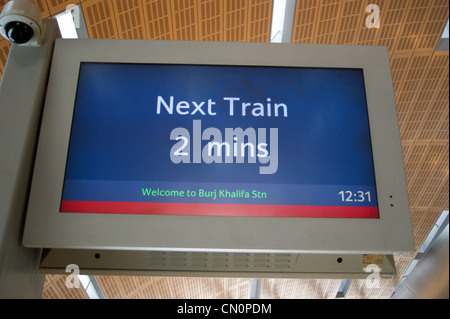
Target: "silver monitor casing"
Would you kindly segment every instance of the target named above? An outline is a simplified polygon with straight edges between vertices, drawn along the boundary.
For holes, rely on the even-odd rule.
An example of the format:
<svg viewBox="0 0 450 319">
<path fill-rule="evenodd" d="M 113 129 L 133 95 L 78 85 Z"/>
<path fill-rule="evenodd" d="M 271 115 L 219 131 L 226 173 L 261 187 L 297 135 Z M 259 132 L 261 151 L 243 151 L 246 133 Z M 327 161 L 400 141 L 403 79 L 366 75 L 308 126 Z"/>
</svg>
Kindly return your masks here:
<svg viewBox="0 0 450 319">
<path fill-rule="evenodd" d="M 119 40 L 95 40 L 91 39 L 69 40 L 56 40 L 44 110 L 23 239 L 24 246 L 56 249 L 182 252 L 322 254 L 389 254 L 414 251 L 414 245 L 400 139 L 388 53 L 384 47 L 288 44 L 203 42 Z M 351 68 L 361 68 L 364 72 L 380 215 L 380 219 L 273 218 L 140 215 L 131 215 L 59 213 L 79 71 L 80 62 L 185 64 Z"/>
</svg>

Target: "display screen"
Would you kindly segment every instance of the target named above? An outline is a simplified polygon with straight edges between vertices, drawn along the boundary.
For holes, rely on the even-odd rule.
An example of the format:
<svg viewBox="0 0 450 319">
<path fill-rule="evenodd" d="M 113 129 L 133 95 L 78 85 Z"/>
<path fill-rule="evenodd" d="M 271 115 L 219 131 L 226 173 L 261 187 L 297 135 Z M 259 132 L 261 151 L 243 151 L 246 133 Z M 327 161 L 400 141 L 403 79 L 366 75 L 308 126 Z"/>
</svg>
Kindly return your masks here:
<svg viewBox="0 0 450 319">
<path fill-rule="evenodd" d="M 204 65 L 89 63 L 81 62 L 60 211 L 66 213 L 144 214 L 171 215 L 314 218 L 379 218 L 373 159 L 363 69 Z"/>
</svg>

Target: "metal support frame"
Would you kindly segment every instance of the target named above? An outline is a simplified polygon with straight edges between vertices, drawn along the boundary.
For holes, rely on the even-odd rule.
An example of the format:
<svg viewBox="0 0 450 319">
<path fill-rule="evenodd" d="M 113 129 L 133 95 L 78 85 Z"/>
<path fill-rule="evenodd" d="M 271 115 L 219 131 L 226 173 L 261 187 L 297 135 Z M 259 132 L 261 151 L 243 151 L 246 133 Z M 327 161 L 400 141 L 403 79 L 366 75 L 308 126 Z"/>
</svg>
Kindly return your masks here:
<svg viewBox="0 0 450 319">
<path fill-rule="evenodd" d="M 27 205 L 39 129 L 54 41 L 60 35 L 55 21 L 45 21 L 47 26 L 42 46 L 38 47 L 19 46 L 12 43 L 0 86 L 0 298 L 41 298 L 44 276 L 38 272 L 41 250 L 22 247 L 22 235 Z"/>
<path fill-rule="evenodd" d="M 272 23 L 271 31 L 270 42 L 279 43 L 289 43 L 291 42 L 293 26 L 294 18 L 295 14 L 296 0 L 274 0 L 273 4 Z M 276 16 L 279 12 L 283 14 L 281 21 L 280 29 L 273 23 L 280 18 Z"/>
<path fill-rule="evenodd" d="M 250 282 L 250 299 L 260 299 L 261 285 L 262 279 L 255 279 Z"/>
<path fill-rule="evenodd" d="M 345 279 L 343 280 L 342 280 L 337 292 L 335 298 L 339 299 L 341 298 L 345 298 L 347 294 L 351 284 L 351 280 L 349 279 Z"/>
<path fill-rule="evenodd" d="M 449 267 L 449 210 L 444 210 L 422 245 L 394 291 L 392 299 L 423 299 L 448 298 L 449 294 L 449 274 L 448 276 Z"/>
<path fill-rule="evenodd" d="M 78 275 L 78 278 L 82 286 L 81 288 L 84 296 L 88 299 L 106 299 L 106 298 L 101 288 L 101 287 L 96 278 L 96 276 L 90 275 Z"/>
</svg>

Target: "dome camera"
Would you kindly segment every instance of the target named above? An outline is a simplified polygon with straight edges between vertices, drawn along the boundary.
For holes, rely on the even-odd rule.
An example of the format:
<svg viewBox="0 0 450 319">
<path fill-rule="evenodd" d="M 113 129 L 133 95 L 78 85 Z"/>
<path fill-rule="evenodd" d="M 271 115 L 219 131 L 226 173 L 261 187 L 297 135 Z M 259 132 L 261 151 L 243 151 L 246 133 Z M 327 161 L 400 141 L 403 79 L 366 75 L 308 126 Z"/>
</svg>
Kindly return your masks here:
<svg viewBox="0 0 450 319">
<path fill-rule="evenodd" d="M 44 25 L 39 8 L 35 4 L 32 0 L 12 0 L 5 5 L 0 15 L 0 32 L 3 37 L 10 41 L 19 45 L 36 46 L 40 46 L 44 31 Z"/>
</svg>

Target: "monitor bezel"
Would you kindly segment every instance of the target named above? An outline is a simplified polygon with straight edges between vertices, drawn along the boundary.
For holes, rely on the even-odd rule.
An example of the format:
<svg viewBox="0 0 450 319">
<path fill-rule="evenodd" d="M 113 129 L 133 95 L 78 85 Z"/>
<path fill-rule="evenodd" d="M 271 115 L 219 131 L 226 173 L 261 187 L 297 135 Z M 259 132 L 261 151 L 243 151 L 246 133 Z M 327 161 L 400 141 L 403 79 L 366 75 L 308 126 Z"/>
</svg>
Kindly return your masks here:
<svg viewBox="0 0 450 319">
<path fill-rule="evenodd" d="M 383 47 L 290 44 L 199 42 L 180 41 L 102 40 L 58 40 L 55 45 L 37 152 L 23 242 L 26 247 L 54 248 L 186 251 L 250 251 L 310 253 L 381 253 L 412 252 L 414 248 L 408 198 L 398 124 L 387 49 Z M 379 209 L 379 219 L 291 218 L 258 217 L 178 216 L 150 215 L 129 215 L 66 213 L 59 212 L 80 64 L 83 62 L 157 64 L 230 65 L 288 67 L 353 68 L 363 69 L 365 82 Z"/>
</svg>

